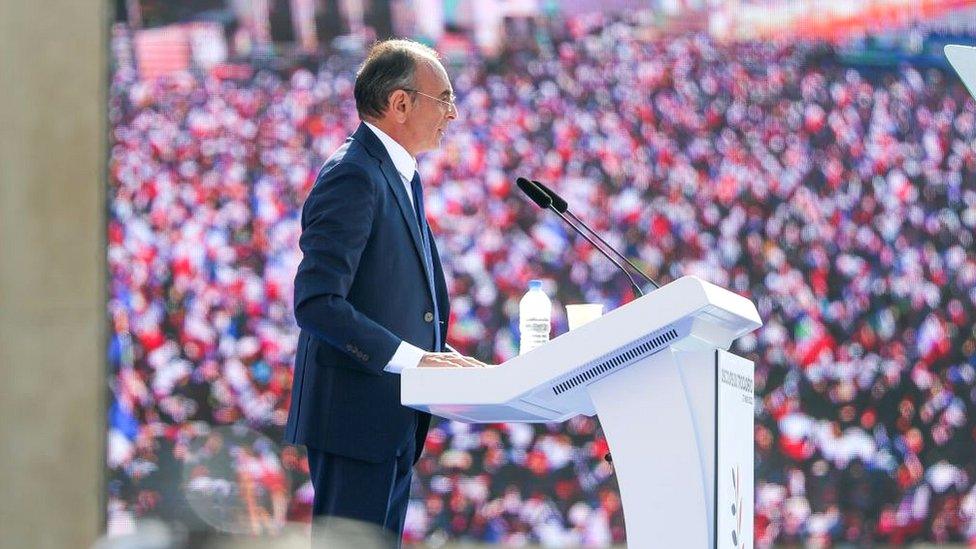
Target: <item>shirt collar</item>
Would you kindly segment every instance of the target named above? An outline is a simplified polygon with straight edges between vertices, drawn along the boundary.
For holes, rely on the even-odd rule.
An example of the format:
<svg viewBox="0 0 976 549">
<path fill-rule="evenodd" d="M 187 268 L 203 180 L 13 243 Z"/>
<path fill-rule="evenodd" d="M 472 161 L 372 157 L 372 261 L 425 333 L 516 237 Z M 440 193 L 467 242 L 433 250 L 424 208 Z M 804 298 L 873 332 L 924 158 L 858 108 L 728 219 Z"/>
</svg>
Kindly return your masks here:
<svg viewBox="0 0 976 549">
<path fill-rule="evenodd" d="M 411 181 L 417 168 L 417 161 L 406 149 L 395 140 L 377 127 L 365 121 L 362 123 L 367 126 L 381 141 L 390 157 L 397 171 L 405 181 Z"/>
</svg>

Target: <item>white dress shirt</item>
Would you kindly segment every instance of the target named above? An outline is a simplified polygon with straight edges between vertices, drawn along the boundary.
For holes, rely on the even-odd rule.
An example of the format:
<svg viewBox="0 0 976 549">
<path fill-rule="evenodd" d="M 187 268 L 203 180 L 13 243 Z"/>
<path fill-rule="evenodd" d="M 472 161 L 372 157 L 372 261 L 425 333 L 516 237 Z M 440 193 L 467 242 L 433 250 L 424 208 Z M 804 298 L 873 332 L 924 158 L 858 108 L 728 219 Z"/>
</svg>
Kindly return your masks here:
<svg viewBox="0 0 976 549">
<path fill-rule="evenodd" d="M 416 159 L 401 145 L 383 131 L 368 122 L 363 122 L 381 141 L 393 162 L 412 206 L 414 198 L 412 195 L 411 182 L 417 167 Z M 426 351 L 404 341 L 402 341 L 388 364 L 384 367 L 384 371 L 400 374 L 405 368 L 417 368 Z"/>
</svg>

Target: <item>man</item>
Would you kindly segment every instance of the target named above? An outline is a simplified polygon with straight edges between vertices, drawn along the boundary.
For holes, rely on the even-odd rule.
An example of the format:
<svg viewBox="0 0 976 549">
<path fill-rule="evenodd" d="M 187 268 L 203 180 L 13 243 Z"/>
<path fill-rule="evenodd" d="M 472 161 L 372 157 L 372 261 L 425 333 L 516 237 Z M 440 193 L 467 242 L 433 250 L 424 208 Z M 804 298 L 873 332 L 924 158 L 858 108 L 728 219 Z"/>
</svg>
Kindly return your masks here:
<svg viewBox="0 0 976 549">
<path fill-rule="evenodd" d="M 423 213 L 423 197 L 415 156 L 439 146 L 448 123 L 457 117 L 452 89 L 446 73 L 433 50 L 408 40 L 391 40 L 375 44 L 356 77 L 355 98 L 362 124 L 323 166 L 303 208 L 300 247 L 304 255 L 296 273 L 294 308 L 300 332 L 286 435 L 287 442 L 306 445 L 315 494 L 313 514 L 338 524 L 349 519 L 379 527 L 398 547 L 407 507 L 412 467 L 421 454 L 431 416 L 400 405 L 400 372 L 409 367 L 484 367 L 479 361 L 444 351 L 450 304 L 437 250 Z"/>
</svg>

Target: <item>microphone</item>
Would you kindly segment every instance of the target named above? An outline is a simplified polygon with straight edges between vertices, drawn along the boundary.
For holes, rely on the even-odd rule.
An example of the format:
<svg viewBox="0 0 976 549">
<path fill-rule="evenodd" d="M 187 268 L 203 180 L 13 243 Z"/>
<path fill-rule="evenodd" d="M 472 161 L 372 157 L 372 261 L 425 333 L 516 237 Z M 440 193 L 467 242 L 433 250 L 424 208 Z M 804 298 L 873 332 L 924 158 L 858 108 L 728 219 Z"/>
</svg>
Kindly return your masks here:
<svg viewBox="0 0 976 549">
<path fill-rule="evenodd" d="M 538 186 L 533 182 L 521 177 L 516 179 L 516 183 L 520 190 L 541 209 L 549 209 L 556 213 L 561 219 L 583 237 L 603 255 L 622 271 L 628 278 L 631 284 L 640 297 L 644 295 L 640 287 L 636 283 L 628 270 L 626 269 L 591 238 L 570 221 L 566 216 L 555 207 L 553 199 Z"/>
<path fill-rule="evenodd" d="M 604 246 L 624 261 L 638 274 L 657 289 L 661 288 L 659 284 L 635 265 L 626 257 L 610 245 L 597 233 L 576 216 L 572 212 L 568 211 L 568 203 L 554 191 L 539 181 L 533 180 L 532 182 L 544 193 L 551 199 L 552 207 L 558 212 L 567 214 L 577 223 L 598 239 Z"/>
<path fill-rule="evenodd" d="M 549 209 L 552 205 L 552 198 L 546 193 L 535 183 L 530 181 L 522 177 L 517 178 L 516 183 L 520 190 L 541 209 Z M 561 213 L 557 211 L 556 214 Z"/>
<path fill-rule="evenodd" d="M 554 208 L 561 213 L 568 213 L 575 218 L 577 217 L 570 212 L 568 212 L 568 203 L 560 196 L 538 180 L 532 180 L 533 183 L 551 199 Z M 599 236 L 594 233 L 593 234 L 599 238 Z M 591 234 L 594 231 L 590 230 Z M 588 231 L 589 227 L 587 227 Z"/>
</svg>

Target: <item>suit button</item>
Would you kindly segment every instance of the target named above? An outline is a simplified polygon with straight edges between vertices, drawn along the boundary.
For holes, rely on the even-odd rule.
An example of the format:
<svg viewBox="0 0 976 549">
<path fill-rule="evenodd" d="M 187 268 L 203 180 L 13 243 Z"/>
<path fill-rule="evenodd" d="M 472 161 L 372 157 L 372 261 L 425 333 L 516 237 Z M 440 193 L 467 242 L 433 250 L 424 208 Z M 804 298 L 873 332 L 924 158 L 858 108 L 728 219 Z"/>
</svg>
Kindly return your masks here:
<svg viewBox="0 0 976 549">
<path fill-rule="evenodd" d="M 433 313 L 431 312 L 426 312 L 424 315 L 424 320 L 429 323 L 433 321 L 434 317 Z"/>
</svg>

